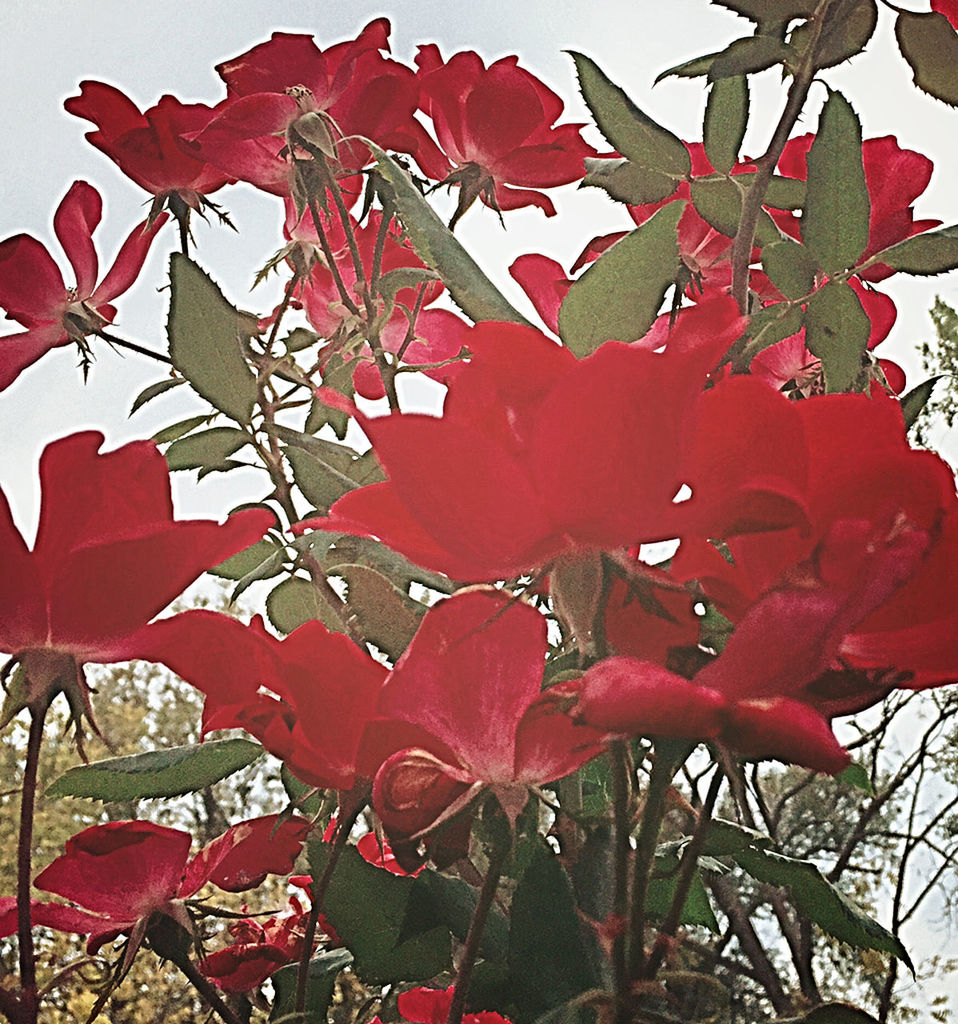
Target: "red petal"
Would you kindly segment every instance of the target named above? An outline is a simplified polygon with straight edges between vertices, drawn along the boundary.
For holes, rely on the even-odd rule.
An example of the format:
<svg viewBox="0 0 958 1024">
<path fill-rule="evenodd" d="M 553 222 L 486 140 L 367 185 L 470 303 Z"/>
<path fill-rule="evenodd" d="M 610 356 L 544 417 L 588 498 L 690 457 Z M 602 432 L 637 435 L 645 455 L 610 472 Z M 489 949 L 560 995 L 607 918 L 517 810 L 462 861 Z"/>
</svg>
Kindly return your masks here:
<svg viewBox="0 0 958 1024">
<path fill-rule="evenodd" d="M 67 303 L 67 290 L 60 271 L 45 246 L 31 236 L 20 233 L 0 243 L 0 306 L 7 310 L 8 316 L 26 326 L 55 323 L 59 326 Z"/>
<path fill-rule="evenodd" d="M 76 180 L 54 214 L 54 231 L 74 271 L 77 295 L 82 300 L 88 298 L 95 288 L 98 275 L 98 261 L 91 234 L 99 224 L 102 213 L 102 201 L 98 192 L 86 182 Z"/>
<path fill-rule="evenodd" d="M 168 218 L 167 213 L 161 213 L 149 227 L 146 220 L 136 226 L 124 242 L 110 270 L 91 297 L 92 304 L 99 308 L 110 302 L 115 298 L 129 289 L 139 274 L 154 239 Z"/>
<path fill-rule="evenodd" d="M 0 337 L 0 391 L 10 386 L 17 378 L 22 371 L 30 366 L 53 348 L 67 344 L 69 339 L 61 324 L 59 322 L 33 328 L 23 333 Z"/>
</svg>

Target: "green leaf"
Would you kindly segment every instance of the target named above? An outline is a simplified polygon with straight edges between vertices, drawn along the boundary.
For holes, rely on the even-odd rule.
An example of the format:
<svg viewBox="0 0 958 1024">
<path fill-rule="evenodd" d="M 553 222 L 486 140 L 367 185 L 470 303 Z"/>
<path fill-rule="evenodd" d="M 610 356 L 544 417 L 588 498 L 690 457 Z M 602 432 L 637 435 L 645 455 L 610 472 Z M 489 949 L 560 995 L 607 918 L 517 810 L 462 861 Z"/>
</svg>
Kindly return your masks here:
<svg viewBox="0 0 958 1024">
<path fill-rule="evenodd" d="M 274 989 L 274 1000 L 269 1020 L 275 1024 L 296 1020 L 298 1024 L 327 1024 L 329 1007 L 335 990 L 335 982 L 340 972 L 352 963 L 353 958 L 348 949 L 339 948 L 323 951 L 315 955 L 309 962 L 307 979 L 305 1016 L 295 1015 L 295 1006 L 299 967 L 298 963 L 287 965 L 270 976 Z"/>
<path fill-rule="evenodd" d="M 586 356 L 607 340 L 635 341 L 648 331 L 657 316 L 665 294 L 676 278 L 679 258 L 677 225 L 685 206 L 685 202 L 675 202 L 666 205 L 638 228 L 624 237 L 600 256 L 570 288 L 559 310 L 559 332 L 564 343 L 579 357 Z"/>
<path fill-rule="evenodd" d="M 359 632 L 364 639 L 377 645 L 394 663 L 405 650 L 419 626 L 425 607 L 394 586 L 387 577 L 367 566 L 355 564 L 344 564 L 330 567 L 327 571 L 344 579 L 347 585 L 346 598 L 350 611 L 355 617 Z"/>
<path fill-rule="evenodd" d="M 176 796 L 196 792 L 254 763 L 264 752 L 262 746 L 247 739 L 237 738 L 147 752 L 135 755 L 108 759 L 72 768 L 57 779 L 46 791 L 46 797 L 71 796 L 113 802 Z"/>
<path fill-rule="evenodd" d="M 734 178 L 693 178 L 690 188 L 692 200 L 697 211 L 712 227 L 731 238 L 737 233 L 741 215 L 742 191 Z M 781 240 L 782 235 L 767 212 L 762 208 L 756 225 L 755 244 L 762 246 L 774 244 Z"/>
<path fill-rule="evenodd" d="M 315 332 L 303 327 L 297 327 L 290 332 L 282 341 L 288 353 L 293 353 L 307 349 L 318 343 L 320 339 L 319 335 Z"/>
<path fill-rule="evenodd" d="M 748 121 L 749 101 L 749 91 L 747 79 L 740 75 L 715 80 L 710 88 L 704 118 L 703 132 L 705 152 L 713 167 L 720 173 L 728 173 L 736 163 Z"/>
<path fill-rule="evenodd" d="M 171 359 L 174 365 L 189 381 L 198 394 L 219 410 L 238 422 L 249 424 L 258 394 L 256 380 L 245 358 L 245 340 L 257 333 L 256 318 L 241 313 L 227 302 L 219 288 L 192 260 L 179 252 L 171 255 L 171 302 L 168 329 Z"/>
<path fill-rule="evenodd" d="M 207 471 L 224 471 L 232 468 L 238 464 L 229 458 L 233 454 L 252 442 L 249 434 L 237 428 L 223 426 L 211 428 L 174 441 L 167 450 L 165 455 L 170 471 L 179 471 L 193 469 L 199 469 Z"/>
<path fill-rule="evenodd" d="M 153 435 L 151 439 L 158 444 L 164 444 L 175 440 L 191 432 L 201 425 L 208 423 L 212 417 L 205 415 L 200 415 L 187 418 L 162 429 Z"/>
<path fill-rule="evenodd" d="M 819 268 L 816 260 L 805 246 L 789 237 L 779 242 L 764 248 L 762 254 L 763 268 L 774 285 L 789 299 L 799 299 L 809 294 L 814 289 L 815 281 Z"/>
<path fill-rule="evenodd" d="M 713 5 L 725 8 L 760 25 L 770 22 L 775 23 L 786 23 L 792 19 L 809 17 L 814 13 L 816 6 L 815 0 L 711 0 Z"/>
<path fill-rule="evenodd" d="M 825 272 L 832 273 L 854 266 L 868 244 L 870 204 L 863 166 L 861 124 L 853 109 L 841 94 L 833 91 L 829 95 L 820 116 L 818 133 L 808 153 L 806 203 L 801 220 L 803 241 Z"/>
<path fill-rule="evenodd" d="M 582 94 L 602 134 L 621 155 L 640 167 L 647 168 L 678 178 L 685 178 L 691 172 L 691 159 L 685 144 L 675 135 L 655 122 L 637 107 L 622 89 L 612 83 L 591 59 L 576 51 L 569 51 L 574 61 Z"/>
<path fill-rule="evenodd" d="M 836 776 L 836 782 L 851 786 L 871 796 L 875 796 L 876 792 L 872 784 L 868 773 L 864 766 L 859 763 L 853 762 L 846 769 Z"/>
<path fill-rule="evenodd" d="M 519 880 L 512 902 L 509 950 L 513 997 L 523 1017 L 541 1014 L 571 999 L 582 992 L 601 985 L 589 967 L 590 961 L 586 950 L 569 880 L 561 864 L 546 844 L 541 842 L 536 844 L 534 855 Z"/>
<path fill-rule="evenodd" d="M 423 870 L 414 881 L 402 934 L 403 938 L 422 933 L 441 924 L 461 942 L 465 941 L 478 896 L 477 890 L 462 880 L 430 870 Z M 494 906 L 487 919 L 480 945 L 480 956 L 487 960 L 504 960 L 507 956 L 509 927 L 507 918 Z"/>
<path fill-rule="evenodd" d="M 778 175 L 772 175 L 765 196 L 764 205 L 777 209 L 788 210 L 795 210 L 803 207 L 806 201 L 807 190 L 805 181 Z M 750 173 L 749 178 L 754 177 Z"/>
<path fill-rule="evenodd" d="M 402 939 L 403 926 L 411 907 L 415 880 L 409 877 L 400 877 L 367 863 L 353 846 L 346 846 L 332 877 L 323 908 L 325 915 L 354 957 L 353 971 L 366 983 L 420 982 L 428 980 L 451 966 L 451 943 L 448 929 L 441 925 L 407 939 Z M 310 842 L 307 849 L 313 879 L 320 878 L 328 861 L 330 845 L 322 842 Z"/>
<path fill-rule="evenodd" d="M 842 3 L 832 3 L 826 12 L 817 45 L 815 67 L 821 69 L 834 66 L 858 54 L 864 49 L 874 32 L 879 17 L 875 0 L 857 0 L 856 4 Z M 789 44 L 800 52 L 804 50 L 811 38 L 811 23 L 806 23 L 797 27 L 791 34 Z"/>
<path fill-rule="evenodd" d="M 607 192 L 613 199 L 632 205 L 661 201 L 675 192 L 678 186 L 678 180 L 669 175 L 639 166 L 625 159 L 585 158 L 586 174 L 579 187 L 598 187 Z"/>
<path fill-rule="evenodd" d="M 140 392 L 134 401 L 129 414 L 131 416 L 140 408 L 155 398 L 169 390 L 187 382 L 181 377 L 170 377 L 148 386 Z"/>
<path fill-rule="evenodd" d="M 877 254 L 870 262 L 884 263 L 896 270 L 918 276 L 932 276 L 958 268 L 958 225 L 952 225 L 947 227 L 915 235 L 900 242 Z"/>
<path fill-rule="evenodd" d="M 252 572 L 258 571 L 265 565 L 274 560 L 277 554 L 284 556 L 286 551 L 271 540 L 263 539 L 255 543 L 215 566 L 207 570 L 211 575 L 234 581 L 238 581 Z M 277 575 L 280 570 L 278 568 L 269 575 Z M 258 578 L 266 579 L 270 577 L 265 575 Z"/>
<path fill-rule="evenodd" d="M 930 400 L 935 386 L 946 374 L 938 374 L 928 379 L 909 391 L 901 400 L 901 408 L 907 431 L 914 426 L 925 407 Z"/>
<path fill-rule="evenodd" d="M 440 276 L 453 300 L 474 321 L 505 321 L 529 325 L 527 321 L 500 293 L 416 188 L 407 172 L 374 144 L 369 145 L 376 160 L 379 173 L 392 189 L 397 211 L 420 259 Z"/>
<path fill-rule="evenodd" d="M 713 818 L 709 825 L 703 850 L 703 855 L 718 857 L 733 855 L 751 847 L 765 848 L 771 845 L 772 841 L 771 837 L 758 831 L 725 819 Z"/>
<path fill-rule="evenodd" d="M 958 34 L 943 14 L 936 12 L 923 14 L 901 11 L 896 21 L 895 34 L 902 55 L 912 69 L 915 85 L 930 95 L 952 106 L 958 106 Z"/>
<path fill-rule="evenodd" d="M 315 619 L 323 622 L 332 630 L 341 632 L 344 626 L 334 618 L 330 623 L 331 610 L 321 598 L 312 583 L 299 577 L 290 577 L 281 582 L 266 598 L 266 614 L 271 624 L 282 633 L 289 634 L 306 622 Z"/>
<path fill-rule="evenodd" d="M 750 848 L 734 856 L 735 860 L 747 873 L 760 882 L 789 888 L 792 900 L 799 912 L 805 915 L 830 936 L 858 948 L 873 949 L 887 952 L 898 958 L 913 971 L 913 967 L 905 949 L 897 937 L 865 913 L 824 876 L 813 862 L 794 859 L 772 851 Z"/>
<path fill-rule="evenodd" d="M 681 63 L 660 73 L 655 79 L 653 84 L 657 84 L 668 77 L 681 77 L 690 78 L 706 76 L 714 59 L 719 56 L 721 52 L 716 52 L 698 57 Z"/>
<path fill-rule="evenodd" d="M 385 298 L 393 299 L 398 291 L 409 288 L 415 288 L 425 282 L 434 282 L 439 280 L 439 275 L 433 271 L 423 267 L 398 267 L 384 273 L 376 282 L 376 291 Z"/>
<path fill-rule="evenodd" d="M 784 62 L 794 55 L 794 51 L 779 38 L 771 35 L 756 35 L 736 40 L 714 58 L 708 72 L 709 81 L 759 72 Z"/>
<path fill-rule="evenodd" d="M 822 361 L 827 392 L 831 393 L 843 391 L 854 386 L 862 368 L 862 357 L 866 350 L 871 330 L 871 323 L 851 285 L 843 282 L 830 282 L 811 296 L 807 304 L 805 316 L 806 342 L 809 351 Z"/>
<path fill-rule="evenodd" d="M 804 316 L 801 306 L 782 302 L 762 308 L 750 318 L 748 329 L 749 342 L 745 351 L 746 362 L 750 360 L 761 351 L 801 330 L 804 324 Z"/>
<path fill-rule="evenodd" d="M 667 916 L 675 896 L 678 877 L 679 859 L 675 851 L 670 850 L 657 854 L 654 859 L 654 871 L 649 883 L 646 905 L 648 913 L 654 918 L 661 921 Z M 703 926 L 717 934 L 720 930 L 700 873 L 696 868 L 679 923 L 686 926 Z"/>
<path fill-rule="evenodd" d="M 333 572 L 336 566 L 355 564 L 365 565 L 378 571 L 403 590 L 408 590 L 410 584 L 415 582 L 443 594 L 450 594 L 458 587 L 446 577 L 417 566 L 404 557 L 372 539 L 345 535 L 337 537 L 326 553 L 318 556 L 326 572 Z M 308 536 L 299 540 L 307 540 Z"/>
</svg>

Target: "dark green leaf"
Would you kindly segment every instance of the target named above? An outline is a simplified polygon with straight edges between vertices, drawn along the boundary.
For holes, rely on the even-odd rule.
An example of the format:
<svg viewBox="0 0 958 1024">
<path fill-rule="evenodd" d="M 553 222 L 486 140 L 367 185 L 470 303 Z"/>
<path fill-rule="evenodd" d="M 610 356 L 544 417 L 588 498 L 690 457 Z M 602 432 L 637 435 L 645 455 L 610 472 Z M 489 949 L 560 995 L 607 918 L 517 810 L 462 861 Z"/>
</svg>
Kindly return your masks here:
<svg viewBox="0 0 958 1024">
<path fill-rule="evenodd" d="M 334 807 L 332 799 L 327 806 L 327 791 L 305 783 L 292 773 L 287 764 L 282 763 L 280 773 L 280 777 L 285 791 L 291 803 L 297 812 L 316 820 L 325 809 L 327 817 Z"/>
<path fill-rule="evenodd" d="M 721 173 L 728 173 L 737 161 L 748 119 L 749 103 L 749 92 L 747 79 L 743 76 L 732 76 L 714 81 L 710 88 L 704 119 L 703 133 L 705 153 L 715 170 Z"/>
<path fill-rule="evenodd" d="M 759 72 L 784 62 L 794 55 L 794 51 L 779 38 L 769 35 L 756 35 L 737 40 L 732 43 L 714 59 L 708 72 L 709 81 Z"/>
<path fill-rule="evenodd" d="M 827 391 L 831 393 L 843 391 L 853 386 L 862 368 L 862 360 L 871 330 L 871 323 L 851 285 L 843 282 L 830 282 L 814 293 L 807 304 L 805 317 L 806 343 L 810 352 L 822 361 Z"/>
<path fill-rule="evenodd" d="M 326 462 L 299 448 L 286 447 L 285 455 L 290 465 L 296 486 L 315 509 L 326 513 L 334 502 L 358 485 L 345 474 Z"/>
<path fill-rule="evenodd" d="M 751 317 L 748 327 L 748 335 L 750 339 L 745 351 L 746 362 L 766 348 L 798 332 L 804 324 L 803 310 L 800 305 L 792 305 L 783 302 L 771 305 L 760 310 Z"/>
<path fill-rule="evenodd" d="M 376 291 L 385 297 L 393 299 L 398 291 L 408 288 L 415 288 L 425 282 L 434 282 L 439 280 L 439 276 L 434 271 L 420 267 L 397 267 L 387 272 L 380 277 L 376 285 Z"/>
<path fill-rule="evenodd" d="M 922 411 L 930 400 L 935 386 L 945 375 L 940 373 L 928 379 L 909 391 L 901 400 L 901 407 L 907 431 L 913 427 Z"/>
<path fill-rule="evenodd" d="M 786 298 L 795 300 L 806 296 L 813 290 L 818 270 L 817 262 L 808 250 L 800 242 L 787 238 L 775 244 L 765 247 L 762 253 L 763 268 L 772 282 Z"/>
<path fill-rule="evenodd" d="M 772 175 L 765 196 L 764 205 L 777 209 L 790 210 L 798 209 L 804 206 L 806 199 L 806 183 L 802 180 L 776 175 Z"/>
<path fill-rule="evenodd" d="M 324 426 L 328 424 L 340 440 L 344 439 L 350 418 L 347 412 L 326 404 L 320 397 L 314 397 L 304 428 L 306 433 L 311 435 L 316 433 Z M 355 361 L 345 359 L 336 352 L 327 361 L 323 370 L 323 385 L 333 389 L 351 400 L 354 396 L 353 374 L 356 366 Z"/>
<path fill-rule="evenodd" d="M 134 401 L 129 414 L 131 416 L 140 408 L 156 397 L 177 386 L 186 383 L 185 379 L 178 377 L 173 377 L 162 380 L 147 387 L 141 391 Z"/>
<path fill-rule="evenodd" d="M 742 208 L 742 191 L 734 178 L 694 178 L 691 183 L 691 197 L 697 211 L 712 227 L 731 238 L 737 233 Z M 782 235 L 764 208 L 759 214 L 755 234 L 755 244 L 762 246 L 774 244 L 781 240 Z"/>
<path fill-rule="evenodd" d="M 249 423 L 258 394 L 256 380 L 245 358 L 245 341 L 257 332 L 256 319 L 248 314 L 242 314 L 226 301 L 218 287 L 192 260 L 179 252 L 171 255 L 171 302 L 168 329 L 171 359 L 174 365 L 189 381 L 197 393 L 219 410 L 240 423 Z"/>
<path fill-rule="evenodd" d="M 453 300 L 474 321 L 492 320 L 528 324 L 527 320 L 506 300 L 482 271 L 451 231 L 442 221 L 414 185 L 408 173 L 375 145 L 370 146 L 377 161 L 378 171 L 392 189 L 398 213 L 420 259 L 440 276 Z"/>
<path fill-rule="evenodd" d="M 250 573 L 263 569 L 265 565 L 274 561 L 276 554 L 284 556 L 286 552 L 271 541 L 264 538 L 208 570 L 211 575 L 234 581 L 238 581 Z M 258 578 L 264 579 L 279 574 L 279 567 L 274 571 L 270 571 L 268 575 L 264 575 Z"/>
<path fill-rule="evenodd" d="M 451 943 L 448 929 L 442 925 L 404 940 L 401 935 L 413 896 L 415 879 L 397 876 L 367 863 L 352 846 L 346 846 L 333 874 L 324 905 L 324 913 L 354 957 L 353 971 L 367 983 L 422 982 L 451 967 Z M 320 842 L 313 842 L 307 845 L 310 867 L 314 879 L 320 878 L 329 858 L 330 845 Z"/>
<path fill-rule="evenodd" d="M 182 438 L 172 443 L 166 451 L 166 460 L 171 471 L 198 469 L 209 471 L 222 471 L 232 468 L 235 464 L 229 457 L 252 442 L 249 434 L 237 428 L 223 426 L 211 428 Z"/>
<path fill-rule="evenodd" d="M 263 754 L 263 747 L 249 740 L 237 738 L 147 752 L 136 755 L 114 758 L 75 767 L 60 776 L 46 791 L 46 797 L 70 796 L 114 802 L 177 796 L 198 791 L 250 765 Z"/>
<path fill-rule="evenodd" d="M 513 898 L 509 944 L 509 960 L 512 972 L 512 994 L 524 1017 L 541 1014 L 566 1002 L 582 992 L 599 986 L 598 980 L 591 971 L 569 880 L 561 864 L 545 843 L 538 843 L 532 859 L 520 879 Z"/>
<path fill-rule="evenodd" d="M 395 587 L 386 576 L 367 566 L 355 564 L 345 564 L 329 567 L 328 572 L 345 580 L 347 585 L 347 602 L 363 638 L 379 647 L 394 663 L 408 646 L 419 625 L 426 608 Z"/>
<path fill-rule="evenodd" d="M 830 936 L 857 948 L 874 949 L 890 953 L 913 970 L 910 958 L 898 938 L 870 917 L 843 894 L 839 889 L 826 879 L 818 867 L 811 862 L 794 859 L 771 851 L 750 848 L 734 856 L 735 860 L 745 871 L 760 882 L 789 888 L 795 906 Z"/>
<path fill-rule="evenodd" d="M 464 943 L 477 900 L 477 890 L 462 880 L 430 870 L 424 870 L 415 878 L 401 938 L 423 933 L 441 924 L 460 941 Z M 480 946 L 480 956 L 485 959 L 503 960 L 507 957 L 508 939 L 508 920 L 498 909 L 493 907 L 487 920 Z"/>
<path fill-rule="evenodd" d="M 675 202 L 666 205 L 634 231 L 628 234 L 600 256 L 570 288 L 559 312 L 559 331 L 564 343 L 579 357 L 585 357 L 607 340 L 634 341 L 643 336 L 653 324 L 669 286 L 673 284 L 678 270 L 677 224 L 685 206 L 685 202 Z"/>
<path fill-rule="evenodd" d="M 692 169 L 688 149 L 678 137 L 652 120 L 634 104 L 624 91 L 610 81 L 592 60 L 580 53 L 569 51 L 574 60 L 582 94 L 601 132 L 619 154 L 637 165 L 679 178 L 687 176 Z"/>
<path fill-rule="evenodd" d="M 294 1013 L 298 980 L 299 964 L 290 964 L 270 975 L 275 994 L 269 1020 L 275 1024 L 294 1020 L 299 1024 L 327 1024 L 329 1007 L 335 990 L 335 983 L 339 973 L 353 962 L 352 954 L 344 948 L 321 951 L 310 960 L 307 978 L 305 1016 L 299 1016 Z"/>
<path fill-rule="evenodd" d="M 289 634 L 306 622 L 316 618 L 332 630 L 342 632 L 343 626 L 336 615 L 320 597 L 312 583 L 299 577 L 292 577 L 285 580 L 272 590 L 266 600 L 266 614 L 271 624 L 282 633 Z"/>
<path fill-rule="evenodd" d="M 895 34 L 901 53 L 912 69 L 915 84 L 926 93 L 952 106 L 958 105 L 958 34 L 943 14 L 936 12 L 923 14 L 901 11 L 896 21 Z"/>
<path fill-rule="evenodd" d="M 587 172 L 579 187 L 595 186 L 604 190 L 614 199 L 633 205 L 640 205 L 665 199 L 677 189 L 678 181 L 672 176 L 634 164 L 624 159 L 587 158 L 585 164 Z"/>
<path fill-rule="evenodd" d="M 162 429 L 152 436 L 152 440 L 158 444 L 164 444 L 175 440 L 191 432 L 199 426 L 208 423 L 212 417 L 205 415 L 200 415 L 187 418 Z"/>
<path fill-rule="evenodd" d="M 306 328 L 298 327 L 293 330 L 282 340 L 288 353 L 293 353 L 304 350 L 318 343 L 320 339 L 317 333 Z"/>
<path fill-rule="evenodd" d="M 793 19 L 810 17 L 814 13 L 816 6 L 815 0 L 711 0 L 712 4 L 730 10 L 759 24 L 770 22 L 777 23 L 786 23 Z"/>
<path fill-rule="evenodd" d="M 595 1008 L 589 1005 L 580 999 L 574 999 L 555 1008 L 536 1018 L 534 1024 L 595 1024 L 598 1019 Z"/>
<path fill-rule="evenodd" d="M 875 0 L 857 0 L 856 4 L 842 3 L 832 3 L 827 10 L 817 44 L 815 66 L 819 69 L 830 67 L 849 59 L 862 51 L 870 39 L 877 24 L 878 14 Z M 811 24 L 807 23 L 796 27 L 789 39 L 791 46 L 800 52 L 805 49 L 811 36 Z"/>
<path fill-rule="evenodd" d="M 668 77 L 682 77 L 693 78 L 707 75 L 713 61 L 721 52 L 717 52 L 701 56 L 672 67 L 661 73 L 656 77 L 653 84 L 657 84 Z"/>
<path fill-rule="evenodd" d="M 324 554 L 318 555 L 325 570 L 331 573 L 335 566 L 354 564 L 367 565 L 381 573 L 403 590 L 408 590 L 409 585 L 415 582 L 443 594 L 450 594 L 458 587 L 444 576 L 421 568 L 377 541 L 367 538 L 340 535 Z"/>
<path fill-rule="evenodd" d="M 667 916 L 675 895 L 678 877 L 679 857 L 671 850 L 655 856 L 653 875 L 649 882 L 646 906 L 649 914 L 654 918 L 661 921 Z M 697 868 L 682 911 L 680 923 L 686 926 L 703 926 L 716 933 L 720 930 L 703 881 Z"/>
<path fill-rule="evenodd" d="M 873 261 L 882 263 L 902 272 L 920 276 L 932 276 L 958 268 L 958 224 L 912 236 L 877 254 Z"/>
<path fill-rule="evenodd" d="M 750 847 L 765 848 L 771 845 L 772 840 L 768 835 L 725 819 L 713 818 L 709 826 L 703 850 L 703 854 L 715 857 L 734 855 Z"/>
<path fill-rule="evenodd" d="M 833 91 L 829 95 L 820 115 L 819 130 L 807 156 L 807 189 L 806 202 L 801 220 L 803 241 L 825 271 L 831 273 L 853 267 L 868 244 L 870 204 L 863 166 L 861 125 L 853 109 L 841 94 Z"/>
<path fill-rule="evenodd" d="M 853 762 L 846 769 L 836 776 L 836 781 L 853 787 L 871 796 L 875 796 L 876 792 L 872 784 L 868 772 L 862 764 Z"/>
</svg>

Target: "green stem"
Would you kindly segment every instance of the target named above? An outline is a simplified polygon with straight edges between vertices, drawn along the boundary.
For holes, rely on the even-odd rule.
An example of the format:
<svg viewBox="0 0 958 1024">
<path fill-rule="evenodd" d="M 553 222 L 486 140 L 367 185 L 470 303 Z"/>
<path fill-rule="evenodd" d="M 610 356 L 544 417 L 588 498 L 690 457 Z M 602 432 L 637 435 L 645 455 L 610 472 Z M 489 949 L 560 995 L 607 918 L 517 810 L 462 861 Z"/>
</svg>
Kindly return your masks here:
<svg viewBox="0 0 958 1024">
<path fill-rule="evenodd" d="M 614 841 L 613 913 L 616 920 L 616 930 L 612 946 L 612 961 L 616 1003 L 616 1024 L 628 1024 L 630 1017 L 630 995 L 631 987 L 628 969 L 627 935 L 625 929 L 629 907 L 629 867 L 631 855 L 631 758 L 627 742 L 620 739 L 612 742 L 609 749 L 613 794 Z"/>
<path fill-rule="evenodd" d="M 175 960 L 176 965 L 188 979 L 211 1008 L 221 1019 L 226 1024 L 244 1024 L 244 1022 L 225 1002 L 214 985 L 200 972 L 188 957 Z"/>
<path fill-rule="evenodd" d="M 461 1024 L 467 995 L 475 963 L 477 959 L 487 917 L 495 898 L 500 877 L 511 846 L 511 834 L 504 831 L 504 836 L 495 840 L 490 854 L 488 867 L 470 923 L 448 1013 L 445 1024 Z"/>
</svg>

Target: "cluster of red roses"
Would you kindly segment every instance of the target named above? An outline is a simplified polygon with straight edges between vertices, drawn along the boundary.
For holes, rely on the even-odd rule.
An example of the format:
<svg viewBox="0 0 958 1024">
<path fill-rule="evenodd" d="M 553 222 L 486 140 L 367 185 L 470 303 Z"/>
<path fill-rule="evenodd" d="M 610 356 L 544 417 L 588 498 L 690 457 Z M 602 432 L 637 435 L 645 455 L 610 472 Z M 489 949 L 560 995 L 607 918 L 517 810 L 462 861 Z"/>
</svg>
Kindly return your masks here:
<svg viewBox="0 0 958 1024">
<path fill-rule="evenodd" d="M 276 521 L 265 508 L 237 513 L 225 524 L 173 521 L 166 464 L 149 442 L 98 455 L 102 436 L 83 432 L 48 446 L 40 465 L 43 501 L 36 543 L 29 551 L 0 495 L 0 649 L 15 656 L 26 683 L 7 700 L 5 718 L 64 693 L 89 713 L 82 664 L 141 658 L 164 663 L 205 693 L 204 729 L 244 728 L 307 783 L 370 800 L 403 867 L 463 853 L 477 794 L 489 791 L 513 822 L 534 788 L 572 773 L 616 736 L 651 735 L 717 741 L 750 758 L 772 757 L 837 774 L 849 761 L 829 721 L 877 702 L 895 685 L 930 686 L 957 679 L 958 505 L 951 471 L 937 456 L 908 447 L 899 402 L 875 384 L 870 394 L 785 397 L 780 386 L 805 379 L 811 359 L 799 334 L 757 357 L 752 375 L 731 375 L 718 366 L 746 325 L 728 294 L 730 242 L 689 207 L 679 222 L 679 251 L 696 279 L 692 305 L 633 345 L 610 341 L 582 360 L 533 327 L 486 322 L 471 327 L 449 310 L 420 308 L 439 297 L 441 283 L 398 291 L 419 312 L 414 336 L 398 302 L 380 332 L 384 347 L 410 363 L 441 363 L 467 349 L 469 360 L 429 371 L 449 384 L 442 415 L 364 415 L 339 396 L 324 394 L 361 424 L 388 479 L 347 493 L 326 515 L 295 526 L 369 536 L 467 588 L 429 608 L 412 642 L 391 668 L 315 620 L 278 641 L 262 627 L 201 610 L 150 621 L 201 572 L 259 539 Z M 66 108 L 99 126 L 87 137 L 157 199 L 100 285 L 91 235 L 100 218 L 99 194 L 79 181 L 60 205 L 53 226 L 77 278 L 69 290 L 44 246 L 25 234 L 0 243 L 0 303 L 27 331 L 0 340 L 0 388 L 51 347 L 85 339 L 113 320 L 111 301 L 132 283 L 168 209 L 182 222 L 228 181 L 244 180 L 285 199 L 285 256 L 296 275 L 295 298 L 322 339 L 333 339 L 366 299 L 355 261 L 380 273 L 423 265 L 409 245 L 374 212 L 364 224 L 311 206 L 306 174 L 330 173 L 341 195 L 357 195 L 374 144 L 410 156 L 430 181 L 459 185 L 458 217 L 476 197 L 500 212 L 529 204 L 556 212 L 540 189 L 581 179 L 590 149 L 574 125 L 558 126 L 562 101 L 509 58 L 485 68 L 474 53 L 443 61 L 434 45 L 420 48 L 416 72 L 387 57 L 388 23 L 379 19 L 352 41 L 320 51 L 309 37 L 283 34 L 218 67 L 228 96 L 213 109 L 165 98 L 143 115 L 114 87 L 87 81 Z M 36 882 L 91 912 L 38 903 L 35 922 L 90 933 L 93 948 L 127 930 L 138 940 L 157 911 L 186 925 L 182 902 L 208 880 L 226 888 L 252 887 L 266 871 L 290 870 L 306 826 L 296 818 L 277 831 L 239 826 L 188 862 L 189 836 L 140 822 L 97 827 L 79 835 Z M 910 205 L 926 186 L 929 163 L 879 138 L 862 150 L 872 209 L 867 257 L 938 222 L 914 220 Z M 513 591 L 548 578 L 553 613 L 592 663 L 581 676 L 543 690 L 548 618 Z M 276 922 L 237 932 L 241 947 L 223 974 L 235 988 L 241 962 L 251 985 L 302 949 L 294 927 Z M 533 255 L 512 268 L 553 330 L 567 284 L 559 265 Z M 895 317 L 889 299 L 855 281 L 877 344 Z M 721 652 L 700 643 L 700 607 L 708 603 L 735 627 Z M 809 138 L 794 140 L 778 168 L 785 177 L 803 178 Z M 679 541 L 668 569 L 638 559 L 641 544 Z M 366 398 L 384 394 L 372 362 L 359 362 L 355 385 Z M 762 301 L 781 298 L 756 270 L 752 285 Z M 241 887 L 222 865 L 245 850 Z M 788 211 L 772 211 L 783 231 L 801 230 Z M 879 281 L 887 270 L 873 264 L 861 281 Z M 603 571 L 616 574 L 605 593 L 598 584 Z M 633 207 L 636 224 L 654 209 Z M 588 260 L 611 242 L 590 245 Z"/>
</svg>

